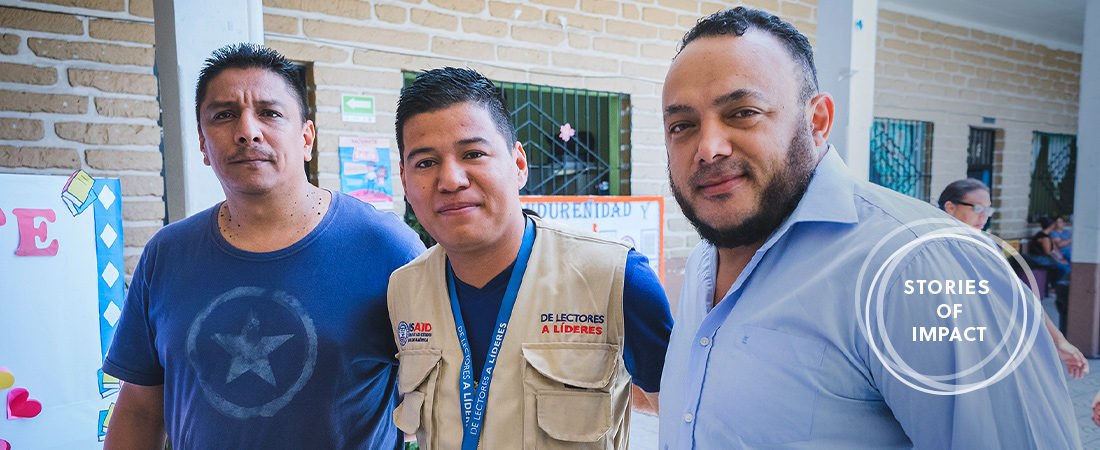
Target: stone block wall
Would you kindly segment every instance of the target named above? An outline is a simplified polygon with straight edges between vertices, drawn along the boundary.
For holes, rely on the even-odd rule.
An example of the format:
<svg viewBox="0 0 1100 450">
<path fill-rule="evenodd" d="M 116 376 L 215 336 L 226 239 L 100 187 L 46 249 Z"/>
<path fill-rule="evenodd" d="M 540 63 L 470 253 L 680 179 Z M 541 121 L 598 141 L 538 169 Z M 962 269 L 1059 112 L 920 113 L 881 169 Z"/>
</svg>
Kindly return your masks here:
<svg viewBox="0 0 1100 450">
<path fill-rule="evenodd" d="M 668 187 L 660 105 L 662 82 L 681 38 L 700 17 L 731 5 L 690 0 L 534 0 L 519 2 L 472 0 L 421 0 L 369 2 L 350 0 L 319 2 L 300 0 L 264 0 L 265 43 L 295 60 L 312 63 L 316 87 L 319 185 L 332 189 L 339 189 L 338 137 L 343 135 L 391 139 L 391 160 L 397 160 L 393 120 L 403 72 L 450 66 L 468 66 L 495 80 L 607 91 L 629 94 L 632 106 L 631 155 L 631 194 L 638 196 L 663 196 L 666 200 L 666 280 L 670 293 L 676 294 L 684 260 L 699 238 L 679 210 Z M 790 21 L 813 40 L 816 33 L 816 1 L 750 0 L 743 4 L 771 11 Z M 340 94 L 374 95 L 378 119 L 374 124 L 342 122 L 339 108 Z M 395 183 L 395 200 L 401 196 L 399 183 Z"/>
<path fill-rule="evenodd" d="M 36 2 L 12 1 L 0 7 L 0 173 L 68 175 L 81 168 L 95 177 L 116 177 L 121 179 L 126 272 L 128 279 L 146 242 L 163 224 L 165 215 L 162 164 L 157 80 L 153 73 L 154 51 L 154 31 L 151 0 L 57 0 Z"/>
<path fill-rule="evenodd" d="M 1076 134 L 1079 80 L 1081 54 L 1020 40 L 973 28 L 960 27 L 882 8 L 879 13 L 875 92 L 875 116 L 934 122 L 932 198 L 936 199 L 947 184 L 966 175 L 966 159 L 970 127 L 997 129 L 992 198 L 999 211 L 993 218 L 993 232 L 1007 239 L 1026 237 L 1033 132 Z M 987 117 L 996 120 L 993 124 L 982 122 Z"/>
</svg>

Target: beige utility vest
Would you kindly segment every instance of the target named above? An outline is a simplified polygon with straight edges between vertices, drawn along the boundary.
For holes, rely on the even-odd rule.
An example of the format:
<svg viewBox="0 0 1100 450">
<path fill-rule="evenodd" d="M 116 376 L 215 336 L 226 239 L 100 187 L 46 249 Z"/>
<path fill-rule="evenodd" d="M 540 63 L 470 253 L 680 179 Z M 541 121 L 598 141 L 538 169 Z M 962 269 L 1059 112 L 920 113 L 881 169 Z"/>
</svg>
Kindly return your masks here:
<svg viewBox="0 0 1100 450">
<path fill-rule="evenodd" d="M 530 258 L 492 376 L 482 427 L 480 449 L 626 449 L 631 398 L 630 377 L 623 360 L 623 329 L 622 298 L 628 245 L 590 233 L 567 229 L 551 222 L 535 219 L 537 230 Z M 446 253 L 437 245 L 391 275 L 388 294 L 389 313 L 398 345 L 400 362 L 398 387 L 403 399 L 394 412 L 394 422 L 404 433 L 415 434 L 422 450 L 460 449 L 463 435 L 463 417 L 459 383 L 463 357 L 450 304 L 446 275 Z M 473 373 L 472 379 L 480 380 L 482 373 Z"/>
</svg>

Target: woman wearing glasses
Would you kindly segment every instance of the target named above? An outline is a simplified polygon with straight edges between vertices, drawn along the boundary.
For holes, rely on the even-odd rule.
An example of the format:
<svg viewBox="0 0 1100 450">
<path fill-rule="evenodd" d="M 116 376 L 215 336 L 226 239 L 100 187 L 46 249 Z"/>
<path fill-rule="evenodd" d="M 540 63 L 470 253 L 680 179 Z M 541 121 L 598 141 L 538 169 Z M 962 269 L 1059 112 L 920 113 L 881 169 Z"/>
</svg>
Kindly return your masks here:
<svg viewBox="0 0 1100 450">
<path fill-rule="evenodd" d="M 982 230 L 995 210 L 991 206 L 989 187 L 977 179 L 963 179 L 950 183 L 941 194 L 939 201 L 940 208 L 962 222 L 978 230 Z M 1058 251 L 1048 233 L 1054 228 L 1053 221 L 1044 216 L 1050 223 L 1044 222 L 1040 217 L 1040 223 L 1043 228 L 1029 243 L 1029 264 L 1035 269 L 1047 269 L 1048 277 L 1052 277 L 1054 284 L 1068 272 L 1068 265 L 1064 269 L 1057 265 L 1057 261 L 1050 253 Z M 1045 326 L 1051 335 L 1058 350 L 1059 357 L 1066 364 L 1069 375 L 1076 379 L 1082 377 L 1089 372 L 1088 362 L 1080 350 L 1069 342 L 1055 324 L 1044 314 Z M 1100 393 L 1098 393 L 1094 405 L 1094 421 L 1100 426 Z M 1043 264 L 1048 261 L 1052 267 Z M 1038 240 L 1039 246 L 1035 247 Z"/>
<path fill-rule="evenodd" d="M 963 179 L 950 183 L 941 194 L 939 201 L 940 208 L 964 223 L 978 230 L 982 230 L 995 210 L 991 205 L 991 199 L 989 189 L 983 182 L 975 179 Z"/>
</svg>

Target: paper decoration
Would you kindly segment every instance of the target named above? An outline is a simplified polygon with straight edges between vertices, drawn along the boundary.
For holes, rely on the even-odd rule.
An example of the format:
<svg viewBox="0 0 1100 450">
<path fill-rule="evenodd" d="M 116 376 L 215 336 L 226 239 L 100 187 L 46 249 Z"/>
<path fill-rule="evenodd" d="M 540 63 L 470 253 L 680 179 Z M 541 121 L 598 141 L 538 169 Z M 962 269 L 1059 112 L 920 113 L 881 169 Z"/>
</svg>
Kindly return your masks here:
<svg viewBox="0 0 1100 450">
<path fill-rule="evenodd" d="M 72 215 L 76 216 L 85 210 L 97 196 L 93 189 L 94 179 L 83 170 L 79 170 L 71 176 L 63 189 L 61 196 L 64 203 L 68 208 Z"/>
<path fill-rule="evenodd" d="M 120 390 L 120 380 L 117 378 L 105 373 L 101 368 L 98 372 L 99 386 L 100 394 L 102 398 L 106 398 L 116 393 Z"/>
<path fill-rule="evenodd" d="M 22 388 L 16 388 L 9 391 L 7 398 L 7 418 L 10 420 L 24 418 L 33 418 L 40 414 L 42 410 L 42 404 L 38 400 L 30 399 L 28 391 Z"/>
<path fill-rule="evenodd" d="M 11 450 L 11 448 L 10 444 L 6 441 L 2 439 L 0 439 L 0 450 Z"/>
<path fill-rule="evenodd" d="M 103 449 L 104 429 L 112 401 L 117 398 L 120 384 L 115 378 L 98 373 L 123 306 L 125 282 L 123 251 L 124 231 L 121 221 L 122 200 L 119 179 L 93 179 L 85 197 L 75 188 L 88 181 L 79 173 L 71 176 L 0 174 L 0 208 L 6 219 L 0 226 L 0 284 L 5 289 L 0 296 L 0 364 L 16 375 L 14 385 L 0 392 L 0 400 L 5 403 L 5 416 L 0 418 L 0 436 L 16 449 L 51 448 L 71 450 Z M 28 391 L 22 403 L 14 397 L 13 412 L 16 417 L 35 416 L 30 420 L 7 420 L 7 394 L 14 386 Z M 16 251 L 27 235 L 26 251 L 46 252 L 57 243 L 56 255 L 19 255 Z M 43 327 L 66 332 L 50 334 L 49 339 L 26 339 L 40 334 Z"/>
<path fill-rule="evenodd" d="M 99 425 L 98 438 L 100 442 L 105 441 L 105 437 L 107 433 L 108 425 L 113 415 L 113 410 L 116 403 L 111 403 L 108 409 L 100 411 L 99 420 Z"/>
<path fill-rule="evenodd" d="M 4 367 L 0 367 L 0 390 L 9 388 L 13 386 L 14 382 L 14 377 L 10 370 Z"/>
<path fill-rule="evenodd" d="M 568 142 L 572 136 L 576 135 L 576 132 L 569 123 L 566 123 L 560 127 L 560 132 L 559 136 L 563 141 Z"/>
<path fill-rule="evenodd" d="M 341 163 L 341 191 L 384 210 L 393 208 L 393 181 L 391 175 L 393 173 L 390 156 L 389 139 L 362 138 L 345 136 L 339 138 L 339 155 Z"/>
</svg>

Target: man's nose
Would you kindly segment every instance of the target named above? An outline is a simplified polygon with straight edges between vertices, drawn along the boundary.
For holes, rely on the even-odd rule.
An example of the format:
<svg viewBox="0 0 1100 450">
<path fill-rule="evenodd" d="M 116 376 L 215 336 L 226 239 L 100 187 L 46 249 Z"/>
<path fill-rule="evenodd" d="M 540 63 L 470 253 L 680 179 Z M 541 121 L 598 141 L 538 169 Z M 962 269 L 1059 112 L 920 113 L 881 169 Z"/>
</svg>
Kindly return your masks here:
<svg viewBox="0 0 1100 450">
<path fill-rule="evenodd" d="M 250 142 L 254 143 L 258 143 L 262 141 L 262 133 L 260 129 L 258 120 L 252 114 L 242 113 L 236 131 L 236 139 L 239 144 L 244 145 Z"/>
<path fill-rule="evenodd" d="M 721 158 L 730 156 L 732 153 L 732 147 L 728 136 L 724 131 L 723 127 L 717 124 L 704 123 L 700 124 L 698 145 L 696 157 L 700 163 L 709 163 Z"/>
<path fill-rule="evenodd" d="M 438 188 L 439 192 L 454 192 L 464 189 L 469 186 L 468 176 L 464 166 L 457 162 L 442 161 L 440 165 Z"/>
</svg>

